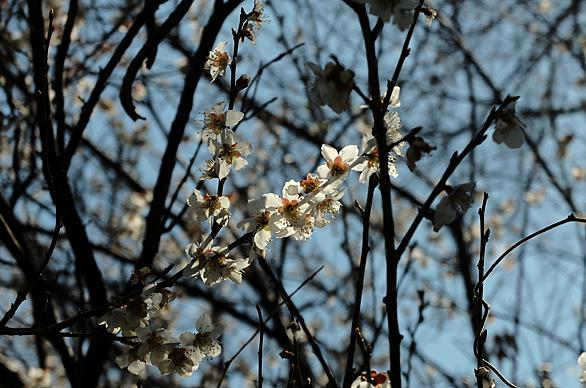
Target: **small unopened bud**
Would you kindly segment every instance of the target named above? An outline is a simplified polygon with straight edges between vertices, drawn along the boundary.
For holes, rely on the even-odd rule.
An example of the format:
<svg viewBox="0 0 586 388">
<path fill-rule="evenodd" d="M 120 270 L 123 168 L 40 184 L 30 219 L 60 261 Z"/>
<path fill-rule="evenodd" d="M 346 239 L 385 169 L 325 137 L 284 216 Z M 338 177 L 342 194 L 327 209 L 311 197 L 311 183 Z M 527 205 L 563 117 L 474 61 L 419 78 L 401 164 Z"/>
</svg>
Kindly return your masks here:
<svg viewBox="0 0 586 388">
<path fill-rule="evenodd" d="M 250 77 L 246 74 L 244 74 L 240 76 L 236 82 L 236 87 L 237 91 L 240 91 L 248 87 L 250 82 Z"/>
</svg>

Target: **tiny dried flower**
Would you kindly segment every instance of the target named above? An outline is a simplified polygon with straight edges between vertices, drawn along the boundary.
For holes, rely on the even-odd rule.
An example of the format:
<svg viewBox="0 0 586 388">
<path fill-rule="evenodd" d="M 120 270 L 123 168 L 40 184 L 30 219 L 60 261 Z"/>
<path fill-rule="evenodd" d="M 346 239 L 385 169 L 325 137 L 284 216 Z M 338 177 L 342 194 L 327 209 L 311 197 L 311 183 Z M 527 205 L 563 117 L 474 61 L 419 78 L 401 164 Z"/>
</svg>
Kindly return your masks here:
<svg viewBox="0 0 586 388">
<path fill-rule="evenodd" d="M 433 146 L 427 143 L 423 138 L 418 136 L 413 136 L 409 141 L 409 148 L 406 154 L 407 165 L 410 170 L 414 171 L 416 167 L 416 162 L 420 160 L 424 153 L 428 154 L 432 152 L 436 147 Z"/>
</svg>

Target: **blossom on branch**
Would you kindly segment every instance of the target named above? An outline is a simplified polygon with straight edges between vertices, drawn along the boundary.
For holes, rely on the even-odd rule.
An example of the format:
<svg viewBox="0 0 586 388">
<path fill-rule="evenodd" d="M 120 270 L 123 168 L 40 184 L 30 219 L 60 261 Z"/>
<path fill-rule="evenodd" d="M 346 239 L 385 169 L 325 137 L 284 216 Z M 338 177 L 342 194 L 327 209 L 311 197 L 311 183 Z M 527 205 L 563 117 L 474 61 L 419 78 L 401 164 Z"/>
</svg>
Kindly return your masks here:
<svg viewBox="0 0 586 388">
<path fill-rule="evenodd" d="M 226 52 L 225 47 L 227 43 L 226 41 L 218 43 L 212 52 L 211 50 L 208 57 L 204 65 L 204 69 L 209 71 L 212 83 L 219 76 L 224 76 L 227 67 L 230 65 L 231 61 L 229 54 Z"/>
<path fill-rule="evenodd" d="M 336 149 L 323 143 L 321 150 L 322 155 L 326 161 L 326 164 L 320 165 L 317 169 L 318 176 L 321 178 L 331 180 L 334 184 L 339 186 L 347 176 L 351 168 L 351 164 L 355 162 L 358 157 L 358 147 L 355 145 L 348 145 L 341 149 L 339 153 Z"/>
<path fill-rule="evenodd" d="M 264 5 L 262 1 L 258 0 L 254 0 L 254 6 L 252 11 L 248 17 L 248 21 L 254 23 L 254 27 L 259 30 L 262 26 L 262 24 L 268 22 L 268 17 L 264 13 Z"/>
<path fill-rule="evenodd" d="M 233 128 L 243 119 L 244 115 L 242 112 L 231 110 L 224 111 L 225 107 L 225 102 L 218 102 L 209 110 L 204 113 L 204 126 L 202 134 L 202 139 L 207 142 L 217 139 L 224 131 Z"/>
<path fill-rule="evenodd" d="M 354 72 L 346 69 L 342 66 L 336 63 L 328 63 L 323 70 L 319 65 L 309 62 L 307 64 L 317 78 L 315 80 L 310 91 L 310 99 L 315 103 L 321 106 L 328 105 L 338 114 L 348 109 L 350 105 L 350 94 L 354 86 Z"/>
<path fill-rule="evenodd" d="M 232 165 L 236 171 L 238 171 L 245 167 L 248 163 L 243 157 L 251 153 L 251 146 L 248 142 L 240 140 L 235 133 L 229 130 L 225 130 L 221 134 L 219 139 L 210 141 L 208 145 L 208 149 L 215 157 L 215 165 L 216 173 L 219 179 L 223 179 L 227 177 L 230 172 Z"/>
<path fill-rule="evenodd" d="M 394 22 L 398 27 L 402 31 L 408 28 L 413 21 L 413 17 L 414 11 L 418 3 L 416 0 L 355 0 L 356 2 L 369 4 L 369 13 L 380 18 L 386 22 L 390 22 L 392 18 Z"/>
<path fill-rule="evenodd" d="M 309 211 L 310 205 L 306 202 L 302 202 L 303 198 L 300 194 L 301 190 L 298 181 L 290 180 L 283 186 L 281 201 L 281 205 L 269 220 L 277 230 L 276 234 L 278 238 L 282 238 L 291 236 L 296 240 L 306 240 L 310 238 L 314 227 L 314 220 Z"/>
<path fill-rule="evenodd" d="M 239 222 L 238 226 L 243 229 L 245 233 L 254 233 L 253 242 L 258 249 L 265 250 L 272 239 L 273 234 L 279 231 L 273 223 L 269 222 L 272 215 L 276 213 L 278 209 L 282 204 L 281 200 L 278 195 L 271 193 L 263 195 L 261 199 L 252 199 L 248 201 L 248 211 L 249 217 Z"/>
<path fill-rule="evenodd" d="M 375 173 L 379 174 L 380 168 L 380 151 L 376 140 L 370 132 L 364 132 L 361 147 L 362 153 L 352 170 L 360 172 L 359 182 L 366 184 L 369 180 L 371 175 Z M 384 123 L 387 130 L 385 135 L 387 146 L 392 146 L 388 154 L 388 169 L 390 177 L 397 177 L 398 175 L 396 164 L 396 157 L 403 156 L 402 149 L 405 143 L 402 142 L 403 136 L 400 131 L 402 126 L 399 114 L 396 112 L 387 112 L 384 116 Z"/>
<path fill-rule="evenodd" d="M 493 134 L 493 140 L 498 144 L 505 143 L 509 148 L 516 149 L 521 147 L 524 142 L 524 135 L 523 131 L 526 125 L 515 115 L 515 105 L 518 97 L 512 100 L 506 107 L 499 112 L 495 122 L 495 130 Z"/>
<path fill-rule="evenodd" d="M 444 225 L 449 225 L 455 220 L 457 216 L 465 213 L 473 201 L 473 195 L 475 184 L 476 183 L 472 182 L 459 185 L 452 188 L 447 186 L 448 195 L 441 200 L 435 211 L 433 222 L 434 228 L 432 229 L 436 232 Z"/>
<path fill-rule="evenodd" d="M 222 330 L 221 326 L 214 327 L 209 316 L 210 315 L 203 313 L 196 324 L 197 333 L 186 332 L 181 334 L 180 339 L 181 346 L 192 346 L 197 349 L 202 357 L 213 358 L 218 356 L 221 354 L 222 348 L 221 344 L 218 339 L 221 336 Z"/>
<path fill-rule="evenodd" d="M 216 196 L 207 194 L 202 195 L 200 191 L 195 188 L 187 200 L 187 205 L 192 208 L 195 221 L 201 221 L 211 219 L 211 217 L 215 217 L 216 222 L 221 225 L 225 225 L 228 223 L 230 215 L 229 206 L 230 208 L 230 202 L 228 198 L 224 196 Z"/>
</svg>

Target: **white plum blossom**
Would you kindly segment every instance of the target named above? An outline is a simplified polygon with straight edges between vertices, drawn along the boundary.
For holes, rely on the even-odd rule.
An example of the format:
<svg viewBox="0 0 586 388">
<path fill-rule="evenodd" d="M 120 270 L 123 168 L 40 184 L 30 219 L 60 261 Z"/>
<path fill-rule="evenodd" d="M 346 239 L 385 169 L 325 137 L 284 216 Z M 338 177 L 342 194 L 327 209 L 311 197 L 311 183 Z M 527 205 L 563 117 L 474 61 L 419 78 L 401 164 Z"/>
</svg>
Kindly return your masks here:
<svg viewBox="0 0 586 388">
<path fill-rule="evenodd" d="M 157 366 L 165 359 L 167 355 L 175 346 L 178 342 L 165 328 L 154 329 L 151 327 L 142 327 L 135 330 L 140 343 L 137 347 L 136 352 L 141 359 L 146 359 L 149 364 Z"/>
<path fill-rule="evenodd" d="M 202 357 L 198 349 L 191 347 L 175 347 L 167 354 L 167 358 L 161 362 L 158 366 L 161 373 L 164 374 L 176 373 L 183 377 L 188 377 L 192 375 L 195 370 L 199 367 Z"/>
<path fill-rule="evenodd" d="M 265 250 L 272 239 L 272 235 L 279 231 L 274 224 L 269 222 L 272 214 L 276 213 L 278 209 L 282 204 L 281 200 L 278 195 L 273 193 L 263 194 L 262 199 L 252 199 L 248 201 L 248 209 L 249 217 L 242 220 L 242 221 L 237 225 L 243 229 L 245 233 L 254 233 L 253 242 L 258 249 Z"/>
<path fill-rule="evenodd" d="M 315 103 L 321 106 L 328 105 L 338 114 L 348 109 L 350 105 L 350 94 L 354 86 L 354 72 L 350 70 L 346 70 L 342 65 L 329 62 L 323 70 L 319 65 L 312 63 L 307 64 L 317 78 L 312 85 L 310 92 L 310 99 Z"/>
<path fill-rule="evenodd" d="M 400 87 L 398 86 L 394 86 L 393 90 L 392 90 L 389 102 L 389 106 L 392 108 L 397 108 L 401 106 L 400 97 Z"/>
<path fill-rule="evenodd" d="M 190 263 L 183 269 L 183 276 L 187 278 L 199 275 L 206 286 L 211 287 L 227 279 L 231 280 L 237 283 L 242 283 L 242 275 L 244 271 L 250 264 L 247 259 L 235 259 L 231 258 L 219 248 L 212 246 L 211 238 L 203 236 L 201 243 L 192 243 L 187 245 L 185 249 L 186 253 L 191 259 Z"/>
<path fill-rule="evenodd" d="M 230 65 L 231 61 L 229 54 L 226 52 L 225 47 L 228 42 L 224 41 L 217 44 L 217 45 L 209 54 L 207 60 L 204 65 L 204 69 L 208 70 L 210 74 L 212 83 L 219 76 L 224 76 L 227 66 Z"/>
<path fill-rule="evenodd" d="M 376 140 L 372 134 L 364 132 L 361 146 L 362 154 L 355 165 L 352 170 L 360 172 L 359 182 L 364 183 L 368 183 L 370 176 L 375 173 L 379 173 L 380 169 L 379 150 Z M 401 142 L 403 136 L 400 131 L 402 126 L 398 112 L 387 112 L 384 117 L 384 123 L 387 130 L 385 135 L 388 146 L 393 146 L 388 155 L 388 167 L 389 175 L 396 178 L 398 175 L 396 164 L 396 157 L 403 156 L 402 149 L 404 142 Z"/>
<path fill-rule="evenodd" d="M 218 102 L 209 110 L 204 112 L 204 126 L 202 134 L 202 137 L 204 141 L 208 142 L 216 139 L 225 131 L 233 128 L 243 119 L 244 115 L 242 112 L 231 110 L 224 111 L 225 107 L 225 102 Z"/>
<path fill-rule="evenodd" d="M 220 283 L 221 282 L 228 279 L 236 283 L 242 283 L 242 275 L 245 268 L 249 267 L 250 264 L 248 259 L 233 259 L 224 254 L 218 253 L 205 262 L 200 273 L 201 278 L 206 286 L 210 287 Z"/>
<path fill-rule="evenodd" d="M 369 4 L 369 13 L 376 16 L 380 17 L 383 21 L 388 22 L 393 18 L 395 24 L 396 24 L 402 32 L 409 27 L 413 20 L 413 14 L 418 2 L 415 0 L 356 0 L 357 2 Z"/>
<path fill-rule="evenodd" d="M 178 342 L 165 328 L 154 329 L 150 327 L 141 327 L 136 330 L 139 344 L 129 349 L 123 354 L 117 357 L 115 361 L 120 368 L 126 368 L 131 373 L 138 375 L 144 372 L 146 365 L 153 365 L 159 367 L 161 372 L 165 373 L 161 367 L 175 349 Z M 175 369 L 169 372 L 178 372 Z"/>
<path fill-rule="evenodd" d="M 515 115 L 515 109 L 516 99 L 515 99 L 507 105 L 504 109 L 500 111 L 496 119 L 495 126 L 495 130 L 492 139 L 498 144 L 505 143 L 507 147 L 514 149 L 520 148 L 524 142 L 524 133 L 523 131 L 525 127 L 524 123 Z"/>
<path fill-rule="evenodd" d="M 278 230 L 276 234 L 277 238 L 282 238 L 291 236 L 296 240 L 306 240 L 311 237 L 314 225 L 314 220 L 309 212 L 310 206 L 308 202 L 302 202 L 303 198 L 298 193 L 301 191 L 299 183 L 293 180 L 289 180 L 283 187 L 281 201 L 281 205 L 271 217 L 268 223 L 273 223 L 275 228 Z"/>
<path fill-rule="evenodd" d="M 131 373 L 137 375 L 141 375 L 145 371 L 147 363 L 146 357 L 140 357 L 137 353 L 138 347 L 134 347 L 129 349 L 125 352 L 114 359 L 119 368 L 123 369 L 125 368 Z"/>
<path fill-rule="evenodd" d="M 232 165 L 237 172 L 248 164 L 244 157 L 251 153 L 251 146 L 248 142 L 239 140 L 234 132 L 226 130 L 221 133 L 219 140 L 211 140 L 208 146 L 211 153 L 215 154 L 215 168 L 219 179 L 223 179 L 227 177 L 230 172 Z"/>
<path fill-rule="evenodd" d="M 450 224 L 455 220 L 457 216 L 465 213 L 473 201 L 473 195 L 475 183 L 467 183 L 452 187 L 447 196 L 442 199 L 436 208 L 433 221 L 434 228 L 432 229 L 436 232 L 444 225 Z"/>
<path fill-rule="evenodd" d="M 200 191 L 195 188 L 187 200 L 187 205 L 191 207 L 193 211 L 195 221 L 201 221 L 211 219 L 211 217 L 215 217 L 216 222 L 221 225 L 225 225 L 228 223 L 230 215 L 229 206 L 230 208 L 230 202 L 228 198 L 224 196 L 216 196 L 207 194 L 202 195 Z"/>
<path fill-rule="evenodd" d="M 147 327 L 150 319 L 158 316 L 162 307 L 167 303 L 162 293 L 155 292 L 145 296 L 141 296 L 128 300 L 124 306 L 114 308 L 98 320 L 98 324 L 104 325 L 107 331 L 114 334 L 121 332 L 126 336 L 131 336 L 135 335 L 137 329 L 143 327 Z"/>
<path fill-rule="evenodd" d="M 402 149 L 406 142 L 402 142 L 403 136 L 400 130 L 402 127 L 402 125 L 399 114 L 396 112 L 387 112 L 383 118 L 386 129 L 386 137 L 387 145 L 393 145 L 392 151 L 398 156 L 403 156 Z"/>
<path fill-rule="evenodd" d="M 210 318 L 209 315 L 204 313 L 199 319 L 196 325 L 197 333 L 186 332 L 181 334 L 180 339 L 181 346 L 192 346 L 198 350 L 202 357 L 213 358 L 218 356 L 221 354 L 222 348 L 221 344 L 218 340 L 222 333 L 222 328 L 219 326 L 214 327 Z"/>
<path fill-rule="evenodd" d="M 361 147 L 363 151 L 362 155 L 359 159 L 357 164 L 351 169 L 360 172 L 359 181 L 361 183 L 368 183 L 371 175 L 380 171 L 379 151 L 376 140 L 372 135 L 364 135 Z M 392 154 L 388 154 L 388 167 L 389 175 L 396 178 L 398 175 L 396 164 L 395 165 L 396 159 Z"/>
<path fill-rule="evenodd" d="M 335 148 L 323 143 L 321 150 L 322 155 L 326 161 L 326 164 L 320 165 L 317 169 L 318 177 L 331 180 L 336 185 L 340 185 L 347 176 L 351 168 L 351 164 L 355 162 L 358 157 L 358 147 L 355 145 L 349 145 L 342 148 L 339 153 Z"/>
<path fill-rule="evenodd" d="M 327 186 L 317 194 L 312 196 L 309 201 L 310 205 L 310 213 L 314 219 L 314 225 L 318 228 L 322 228 L 331 222 L 331 219 L 337 215 L 342 205 L 340 201 L 344 193 L 331 186 Z"/>
<path fill-rule="evenodd" d="M 258 0 L 254 0 L 254 6 L 252 11 L 248 17 L 248 21 L 254 23 L 254 27 L 257 29 L 261 28 L 263 23 L 268 22 L 268 18 L 264 13 L 264 5 L 262 1 Z"/>
</svg>

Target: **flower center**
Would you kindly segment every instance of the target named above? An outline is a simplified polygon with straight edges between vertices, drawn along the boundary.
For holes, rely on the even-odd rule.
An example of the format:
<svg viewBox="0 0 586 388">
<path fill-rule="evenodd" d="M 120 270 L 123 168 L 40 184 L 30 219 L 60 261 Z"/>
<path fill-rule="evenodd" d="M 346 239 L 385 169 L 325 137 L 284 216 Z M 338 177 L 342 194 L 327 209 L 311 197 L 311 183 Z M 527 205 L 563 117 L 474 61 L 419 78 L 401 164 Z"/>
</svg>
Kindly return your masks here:
<svg viewBox="0 0 586 388">
<path fill-rule="evenodd" d="M 337 176 L 342 175 L 348 171 L 349 167 L 349 165 L 345 162 L 344 161 L 341 156 L 337 156 L 334 160 L 328 162 L 327 165 L 329 169 L 330 169 L 333 176 Z"/>
<path fill-rule="evenodd" d="M 221 208 L 221 204 L 218 196 L 208 195 L 210 194 L 205 194 L 203 198 L 204 202 L 202 206 L 202 208 L 213 211 Z"/>
<path fill-rule="evenodd" d="M 319 179 L 318 179 L 310 174 L 308 174 L 305 179 L 300 180 L 300 185 L 304 190 L 305 194 L 310 193 L 315 191 L 320 185 Z"/>
<path fill-rule="evenodd" d="M 223 113 L 217 113 L 211 112 L 206 115 L 206 127 L 212 130 L 215 134 L 220 134 L 222 130 L 226 128 L 225 121 L 225 112 Z"/>
<path fill-rule="evenodd" d="M 235 143 L 231 145 L 229 144 L 223 144 L 222 149 L 219 154 L 219 157 L 225 160 L 228 164 L 232 164 L 234 159 L 242 156 L 241 152 L 238 149 L 238 143 Z"/>
<path fill-rule="evenodd" d="M 257 226 L 257 230 L 261 229 L 265 227 L 269 224 L 270 215 L 270 211 L 266 210 L 265 210 L 256 217 L 255 219 L 258 225 Z"/>
<path fill-rule="evenodd" d="M 287 218 L 297 218 L 299 212 L 298 205 L 299 202 L 296 200 L 291 200 L 284 198 L 282 200 L 282 206 L 278 209 L 279 213 L 284 215 Z"/>
<path fill-rule="evenodd" d="M 212 61 L 213 66 L 220 68 L 226 68 L 229 62 L 229 57 L 228 53 L 224 52 L 216 52 L 214 57 Z"/>
</svg>

